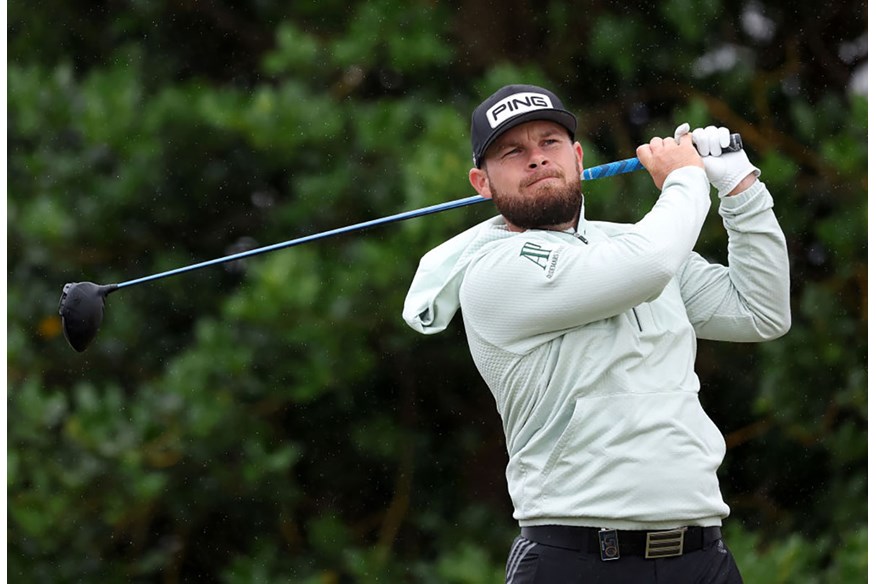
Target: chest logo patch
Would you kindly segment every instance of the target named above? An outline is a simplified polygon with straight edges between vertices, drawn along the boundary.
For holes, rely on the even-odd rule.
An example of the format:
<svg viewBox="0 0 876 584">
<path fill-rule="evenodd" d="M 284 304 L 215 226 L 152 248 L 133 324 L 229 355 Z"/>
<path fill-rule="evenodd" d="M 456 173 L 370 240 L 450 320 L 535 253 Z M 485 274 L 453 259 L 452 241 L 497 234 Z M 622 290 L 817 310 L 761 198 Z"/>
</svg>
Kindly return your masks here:
<svg viewBox="0 0 876 584">
<path fill-rule="evenodd" d="M 553 250 L 542 248 L 539 244 L 531 242 L 526 242 L 521 249 L 520 256 L 525 258 L 539 266 L 543 270 L 547 269 L 549 257 Z"/>
<path fill-rule="evenodd" d="M 521 249 L 520 257 L 523 257 L 535 264 L 543 270 L 547 279 L 552 279 L 556 270 L 559 257 L 559 251 L 543 248 L 538 243 L 530 242 L 525 242 Z"/>
</svg>

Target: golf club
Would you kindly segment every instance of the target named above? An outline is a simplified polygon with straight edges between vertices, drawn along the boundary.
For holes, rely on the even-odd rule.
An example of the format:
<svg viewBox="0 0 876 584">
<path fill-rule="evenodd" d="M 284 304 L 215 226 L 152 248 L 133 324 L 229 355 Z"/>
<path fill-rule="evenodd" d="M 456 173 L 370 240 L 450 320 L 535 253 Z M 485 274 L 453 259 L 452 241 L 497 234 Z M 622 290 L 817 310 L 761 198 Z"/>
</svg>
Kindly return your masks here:
<svg viewBox="0 0 876 584">
<path fill-rule="evenodd" d="M 218 258 L 115 284 L 101 285 L 90 282 L 75 282 L 64 284 L 59 304 L 59 308 L 64 336 L 74 350 L 83 352 L 95 337 L 103 320 L 106 297 L 111 293 L 121 289 L 219 264 L 242 259 L 326 238 L 372 227 L 436 213 L 489 200 L 478 195 L 468 197 L 326 231 Z M 592 180 L 636 171 L 644 168 L 636 157 L 584 169 L 580 180 Z M 731 145 L 724 151 L 737 151 L 743 148 L 738 134 L 732 134 Z"/>
</svg>

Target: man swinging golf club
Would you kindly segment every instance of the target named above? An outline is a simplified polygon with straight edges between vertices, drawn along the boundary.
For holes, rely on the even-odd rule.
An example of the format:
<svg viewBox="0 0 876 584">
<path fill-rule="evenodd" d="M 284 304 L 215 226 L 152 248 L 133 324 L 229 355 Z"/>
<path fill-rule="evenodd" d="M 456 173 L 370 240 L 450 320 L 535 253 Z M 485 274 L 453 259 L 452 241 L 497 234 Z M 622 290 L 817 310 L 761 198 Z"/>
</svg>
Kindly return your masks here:
<svg viewBox="0 0 876 584">
<path fill-rule="evenodd" d="M 680 126 L 672 138 L 654 138 L 636 152 L 660 192 L 652 209 L 637 224 L 623 225 L 585 219 L 580 184 L 583 150 L 574 139 L 576 120 L 554 93 L 536 86 L 516 85 L 501 88 L 473 111 L 471 131 L 474 164 L 468 179 L 479 194 L 492 198 L 501 214 L 443 243 L 422 258 L 406 299 L 403 316 L 408 324 L 425 335 L 443 331 L 460 308 L 472 357 L 495 399 L 503 425 L 509 459 L 505 476 L 521 533 L 512 544 L 506 569 L 506 582 L 570 583 L 591 581 L 629 583 L 741 582 L 739 571 L 722 538 L 720 525 L 730 511 L 721 494 L 716 473 L 725 453 L 724 438 L 698 402 L 699 381 L 694 370 L 696 338 L 753 343 L 778 338 L 790 328 L 788 259 L 784 236 L 773 213 L 773 200 L 744 151 L 721 153 L 731 135 L 725 128 Z M 709 263 L 692 251 L 710 207 L 710 184 L 718 189 L 718 210 L 729 237 L 727 266 Z"/>
</svg>

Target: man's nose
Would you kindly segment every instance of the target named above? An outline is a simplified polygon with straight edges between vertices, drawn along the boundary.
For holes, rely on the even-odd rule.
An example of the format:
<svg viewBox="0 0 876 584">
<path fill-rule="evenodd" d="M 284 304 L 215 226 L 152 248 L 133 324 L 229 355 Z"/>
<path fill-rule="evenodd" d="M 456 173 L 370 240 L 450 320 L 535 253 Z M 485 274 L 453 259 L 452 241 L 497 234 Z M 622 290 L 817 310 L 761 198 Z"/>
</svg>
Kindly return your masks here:
<svg viewBox="0 0 876 584">
<path fill-rule="evenodd" d="M 539 149 L 535 148 L 530 155 L 529 168 L 534 169 L 544 165 L 548 164 L 549 160 L 547 156 Z"/>
</svg>

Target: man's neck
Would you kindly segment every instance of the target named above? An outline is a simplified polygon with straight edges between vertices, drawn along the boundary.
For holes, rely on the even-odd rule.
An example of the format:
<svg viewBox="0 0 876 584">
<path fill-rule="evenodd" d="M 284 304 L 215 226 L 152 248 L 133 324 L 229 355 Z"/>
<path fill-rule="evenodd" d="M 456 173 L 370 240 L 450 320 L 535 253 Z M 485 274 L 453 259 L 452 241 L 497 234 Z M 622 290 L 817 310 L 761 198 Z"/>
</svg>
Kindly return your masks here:
<svg viewBox="0 0 876 584">
<path fill-rule="evenodd" d="M 576 229 L 580 217 L 577 217 L 573 220 L 555 225 L 545 226 L 538 226 L 533 229 L 559 231 L 567 231 L 570 229 Z M 528 230 L 526 229 L 519 227 L 511 223 L 506 219 L 504 220 L 509 231 L 516 232 L 523 232 Z"/>
</svg>

